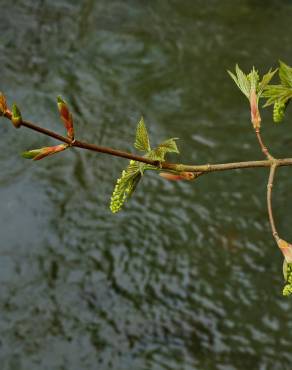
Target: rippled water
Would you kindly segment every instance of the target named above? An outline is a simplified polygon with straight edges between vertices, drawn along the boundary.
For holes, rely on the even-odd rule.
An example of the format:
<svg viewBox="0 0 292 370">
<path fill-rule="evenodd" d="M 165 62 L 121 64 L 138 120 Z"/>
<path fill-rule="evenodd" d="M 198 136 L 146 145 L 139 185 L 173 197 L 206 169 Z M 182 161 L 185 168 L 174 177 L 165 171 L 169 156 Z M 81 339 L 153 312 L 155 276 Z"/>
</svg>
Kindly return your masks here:
<svg viewBox="0 0 292 370">
<path fill-rule="evenodd" d="M 0 122 L 0 241 L 0 370 L 80 370 L 243 369 L 292 369 L 291 301 L 282 297 L 281 257 L 270 235 L 265 203 L 266 169 L 213 174 L 200 178 L 197 183 L 169 183 L 154 174 L 145 176 L 134 197 L 120 214 L 112 216 L 108 207 L 113 185 L 127 161 L 102 155 L 76 150 L 36 163 L 27 162 L 18 155 L 22 150 L 53 144 L 52 140 L 23 129 L 15 131 L 3 118 Z M 168 137 L 180 137 L 181 158 L 171 160 L 189 163 L 208 163 L 262 158 L 251 129 L 246 101 L 236 90 L 226 73 L 237 62 L 245 69 L 254 64 L 263 71 L 281 59 L 292 65 L 291 36 L 292 1 L 276 0 L 148 1 L 120 0 L 48 1 L 0 0 L 0 88 L 11 101 L 17 101 L 25 117 L 62 133 L 55 102 L 56 95 L 62 94 L 72 106 L 78 138 L 131 151 L 136 122 L 143 113 L 154 144 Z M 275 192 L 275 207 L 280 231 L 291 238 L 291 170 L 281 168 Z M 267 114 L 264 138 L 277 156 L 291 155 L 291 136 L 288 122 L 279 127 L 273 127 Z"/>
</svg>

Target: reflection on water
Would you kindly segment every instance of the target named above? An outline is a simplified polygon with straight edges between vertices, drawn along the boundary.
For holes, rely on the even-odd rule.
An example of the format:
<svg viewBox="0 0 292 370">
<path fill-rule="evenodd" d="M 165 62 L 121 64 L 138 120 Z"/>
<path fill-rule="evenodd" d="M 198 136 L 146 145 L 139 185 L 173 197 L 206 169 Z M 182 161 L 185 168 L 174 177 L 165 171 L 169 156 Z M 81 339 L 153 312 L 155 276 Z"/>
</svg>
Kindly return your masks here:
<svg viewBox="0 0 292 370">
<path fill-rule="evenodd" d="M 154 174 L 146 176 L 133 199 L 121 214 L 113 216 L 108 209 L 109 199 L 116 178 L 126 161 L 76 150 L 34 165 L 16 155 L 23 150 L 48 144 L 52 141 L 25 130 L 15 131 L 1 119 L 0 132 L 0 199 L 1 203 L 0 294 L 0 361 L 2 370 L 83 369 L 188 369 L 291 369 L 291 301 L 282 298 L 281 258 L 269 234 L 264 193 L 267 171 L 247 170 L 235 173 L 215 174 L 200 178 L 197 183 L 168 183 Z M 245 68 L 254 64 L 265 70 L 279 58 L 291 63 L 291 1 L 226 1 L 118 1 L 16 1 L 12 3 L 2 0 L 0 31 L 0 87 L 10 99 L 17 100 L 25 116 L 55 130 L 61 130 L 54 99 L 60 92 L 73 107 L 78 137 L 123 149 L 131 149 L 136 123 L 142 113 L 145 117 L 153 142 L 169 137 L 180 137 L 181 161 L 199 163 L 261 158 L 249 122 L 245 102 L 229 80 L 225 70 L 238 62 Z M 281 171 L 276 200 L 279 206 L 279 226 L 289 234 L 286 194 L 290 186 L 287 169 Z M 273 143 L 274 153 L 289 154 L 284 125 L 276 129 L 267 122 L 268 130 L 263 132 L 268 143 Z"/>
</svg>

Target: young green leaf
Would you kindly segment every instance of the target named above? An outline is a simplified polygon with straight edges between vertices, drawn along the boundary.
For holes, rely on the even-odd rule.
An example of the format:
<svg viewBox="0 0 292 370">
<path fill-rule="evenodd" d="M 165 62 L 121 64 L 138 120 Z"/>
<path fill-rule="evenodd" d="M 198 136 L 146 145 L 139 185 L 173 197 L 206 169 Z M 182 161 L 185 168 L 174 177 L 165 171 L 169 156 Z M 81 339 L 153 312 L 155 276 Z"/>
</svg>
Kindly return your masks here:
<svg viewBox="0 0 292 370">
<path fill-rule="evenodd" d="M 262 96 L 268 99 L 267 100 L 264 106 L 265 107 L 272 105 L 274 105 L 274 118 L 276 118 L 275 122 L 279 122 L 280 116 L 283 117 L 285 109 L 286 109 L 287 105 L 292 98 L 292 68 L 287 65 L 283 62 L 280 61 L 279 74 L 281 84 L 265 86 Z M 280 113 L 280 107 L 282 111 Z"/>
<path fill-rule="evenodd" d="M 267 100 L 264 106 L 265 107 L 275 104 L 276 102 L 285 103 L 289 101 L 292 97 L 292 88 L 287 87 L 283 85 L 268 85 L 264 92 L 262 96 L 266 98 L 267 98 Z"/>
<path fill-rule="evenodd" d="M 273 77 L 277 71 L 279 69 L 275 69 L 273 72 L 271 69 L 263 76 L 262 80 L 258 83 L 257 92 L 259 96 L 260 97 L 261 97 L 263 92 L 266 88 Z"/>
<path fill-rule="evenodd" d="M 179 151 L 177 147 L 175 139 L 176 140 L 178 140 L 178 138 L 171 138 L 167 140 L 166 140 L 160 144 L 154 149 L 147 153 L 147 157 L 161 162 L 165 161 L 165 155 L 172 152 L 175 153 L 179 153 Z"/>
<path fill-rule="evenodd" d="M 229 70 L 227 71 L 238 87 L 247 98 L 248 100 L 250 96 L 250 91 L 251 85 L 250 87 L 250 82 L 246 74 L 245 75 L 236 63 L 235 72 L 236 70 L 236 75 L 235 75 L 231 72 Z"/>
<path fill-rule="evenodd" d="M 258 92 L 257 91 L 259 79 L 259 75 L 257 70 L 253 67 L 251 71 L 247 76 L 247 78 L 250 84 L 249 97 L 251 92 L 252 91 Z"/>
<path fill-rule="evenodd" d="M 143 117 L 142 116 L 137 126 L 135 143 L 134 144 L 135 148 L 136 148 L 141 151 L 145 151 L 147 152 L 151 150 L 148 133 L 145 125 Z"/>
<path fill-rule="evenodd" d="M 292 87 L 292 68 L 283 62 L 281 61 L 279 61 L 280 65 L 279 71 L 279 75 L 282 85 L 284 85 L 288 87 Z"/>
</svg>

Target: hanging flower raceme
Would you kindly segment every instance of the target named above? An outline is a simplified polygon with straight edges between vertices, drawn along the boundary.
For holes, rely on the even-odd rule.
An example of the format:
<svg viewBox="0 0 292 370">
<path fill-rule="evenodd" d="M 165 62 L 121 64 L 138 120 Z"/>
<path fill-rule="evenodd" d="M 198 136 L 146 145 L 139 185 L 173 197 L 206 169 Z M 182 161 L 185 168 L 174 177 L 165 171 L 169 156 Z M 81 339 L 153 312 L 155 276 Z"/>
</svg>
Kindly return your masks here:
<svg viewBox="0 0 292 370">
<path fill-rule="evenodd" d="M 292 263 L 288 263 L 285 259 L 284 261 L 283 266 L 283 273 L 286 284 L 283 289 L 283 294 L 284 296 L 288 296 L 292 294 Z"/>
<path fill-rule="evenodd" d="M 275 102 L 273 108 L 273 120 L 275 123 L 279 123 L 283 121 L 285 114 L 286 109 L 288 104 L 286 101 L 286 103 L 280 102 Z"/>
<path fill-rule="evenodd" d="M 113 213 L 117 213 L 122 207 L 126 200 L 132 195 L 136 188 L 142 176 L 142 175 L 139 169 L 139 163 L 134 161 L 130 161 L 130 162 L 126 169 L 122 171 L 122 176 L 118 179 L 111 197 L 110 208 Z"/>
<path fill-rule="evenodd" d="M 283 290 L 283 296 L 287 296 L 292 294 L 292 245 L 286 241 L 280 238 L 277 242 L 278 246 L 280 249 L 284 257 L 283 269 L 283 273 L 286 284 Z"/>
</svg>

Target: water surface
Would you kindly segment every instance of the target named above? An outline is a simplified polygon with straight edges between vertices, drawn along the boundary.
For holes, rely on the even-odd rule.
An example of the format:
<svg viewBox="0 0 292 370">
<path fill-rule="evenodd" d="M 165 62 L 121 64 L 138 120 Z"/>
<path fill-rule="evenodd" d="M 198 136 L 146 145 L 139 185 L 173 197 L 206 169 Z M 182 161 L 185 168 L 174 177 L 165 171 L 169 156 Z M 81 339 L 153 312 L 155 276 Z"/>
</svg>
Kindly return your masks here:
<svg viewBox="0 0 292 370">
<path fill-rule="evenodd" d="M 55 141 L 24 129 L 14 130 L 3 118 L 0 122 L 0 284 L 0 370 L 89 370 L 240 369 L 275 370 L 292 369 L 291 343 L 291 301 L 280 296 L 283 283 L 281 272 L 282 258 L 271 237 L 265 202 L 265 191 L 268 172 L 264 169 L 212 174 L 201 178 L 195 183 L 170 183 L 153 174 L 145 176 L 134 197 L 120 214 L 111 215 L 109 201 L 115 180 L 128 161 L 75 149 L 35 164 L 18 156 L 21 151 L 51 144 Z M 0 90 L 4 91 L 10 102 L 17 101 L 24 117 L 62 133 L 55 100 L 60 93 L 72 106 L 78 138 L 131 151 L 136 124 L 143 113 L 154 145 L 167 137 L 179 137 L 180 157 L 172 156 L 170 160 L 188 163 L 215 163 L 263 158 L 252 131 L 246 102 L 225 72 L 238 62 L 245 70 L 255 64 L 262 72 L 276 65 L 278 58 L 292 64 L 291 39 L 292 2 L 283 0 L 141 1 L 126 0 L 48 1 L 1 0 L 0 47 Z M 280 232 L 292 240 L 291 219 L 290 168 L 280 169 L 275 189 L 275 210 Z M 279 127 L 273 126 L 268 111 L 264 116 L 264 138 L 276 156 L 291 156 L 289 120 Z"/>
</svg>

